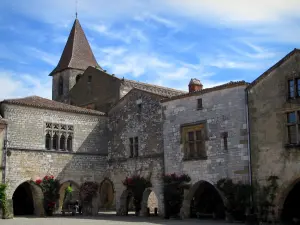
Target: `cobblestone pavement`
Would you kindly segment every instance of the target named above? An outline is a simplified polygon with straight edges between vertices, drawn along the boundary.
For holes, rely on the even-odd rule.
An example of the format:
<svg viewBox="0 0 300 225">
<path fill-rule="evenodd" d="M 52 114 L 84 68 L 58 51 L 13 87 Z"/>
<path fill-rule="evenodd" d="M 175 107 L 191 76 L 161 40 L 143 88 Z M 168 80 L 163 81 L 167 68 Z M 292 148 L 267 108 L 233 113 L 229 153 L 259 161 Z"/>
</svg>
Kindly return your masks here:
<svg viewBox="0 0 300 225">
<path fill-rule="evenodd" d="M 0 220 L 0 225 L 75 225 L 79 224 L 92 225 L 97 225 L 101 224 L 108 225 L 115 225 L 120 224 L 129 225 L 133 224 L 152 225 L 162 225 L 166 224 L 175 225 L 192 225 L 196 224 L 207 225 L 224 225 L 227 223 L 224 221 L 202 220 L 194 220 L 190 219 L 182 220 L 173 220 L 175 219 L 166 220 L 159 218 L 147 218 L 127 217 L 105 216 L 101 216 L 97 217 L 53 217 L 45 218 L 23 217 L 17 217 L 13 219 L 7 220 Z"/>
</svg>

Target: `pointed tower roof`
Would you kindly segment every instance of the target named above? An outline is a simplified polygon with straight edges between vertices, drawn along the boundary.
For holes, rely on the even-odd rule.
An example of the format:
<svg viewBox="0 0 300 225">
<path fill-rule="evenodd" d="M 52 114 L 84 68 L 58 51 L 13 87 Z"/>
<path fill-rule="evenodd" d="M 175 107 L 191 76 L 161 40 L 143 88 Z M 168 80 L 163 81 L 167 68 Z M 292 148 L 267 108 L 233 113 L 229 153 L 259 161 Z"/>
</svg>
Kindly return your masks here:
<svg viewBox="0 0 300 225">
<path fill-rule="evenodd" d="M 69 68 L 85 70 L 90 66 L 101 68 L 96 61 L 95 57 L 92 51 L 87 39 L 77 17 L 75 20 L 64 49 L 58 64 L 54 70 L 50 74 L 50 76 L 65 69 Z"/>
</svg>

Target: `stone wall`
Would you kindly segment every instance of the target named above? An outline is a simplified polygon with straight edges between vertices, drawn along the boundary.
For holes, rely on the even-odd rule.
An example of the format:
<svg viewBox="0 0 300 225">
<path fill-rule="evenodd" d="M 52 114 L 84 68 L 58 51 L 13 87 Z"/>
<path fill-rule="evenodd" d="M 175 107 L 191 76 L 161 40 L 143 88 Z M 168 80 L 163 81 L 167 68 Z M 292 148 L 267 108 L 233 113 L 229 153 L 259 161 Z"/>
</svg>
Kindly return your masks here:
<svg viewBox="0 0 300 225">
<path fill-rule="evenodd" d="M 165 102 L 163 104 L 165 121 L 164 122 L 164 147 L 165 167 L 166 173 L 186 173 L 190 175 L 192 179 L 192 184 L 202 180 L 215 184 L 219 179 L 228 177 L 234 180 L 239 180 L 248 181 L 248 167 L 247 138 L 246 112 L 245 109 L 245 86 L 240 86 L 206 93 L 198 96 L 192 96 Z M 205 122 L 207 133 L 207 139 L 205 142 L 205 147 L 207 154 L 207 159 L 203 160 L 195 160 L 183 161 L 183 145 L 181 142 L 181 126 L 188 123 Z M 228 132 L 228 150 L 225 150 L 223 140 L 221 136 L 222 132 Z M 197 99 L 202 98 L 203 109 L 197 110 Z"/>
<path fill-rule="evenodd" d="M 300 57 L 297 53 L 275 69 L 271 71 L 268 75 L 249 90 L 249 110 L 251 150 L 253 180 L 257 181 L 261 185 L 265 185 L 268 177 L 274 175 L 279 177 L 278 183 L 279 187 L 276 197 L 275 205 L 277 206 L 276 215 L 279 216 L 286 196 L 295 184 L 299 181 L 300 175 L 300 169 L 299 164 L 300 156 L 300 152 L 298 148 L 288 148 L 284 146 L 287 144 L 287 112 L 300 110 L 299 104 L 299 100 L 291 101 L 287 101 L 288 91 L 288 79 L 296 77 L 300 74 Z"/>
<path fill-rule="evenodd" d="M 117 210 L 120 212 L 124 206 L 125 194 L 125 187 L 121 182 L 128 176 L 139 174 L 145 177 L 151 175 L 152 188 L 159 200 L 159 209 L 160 213 L 163 213 L 163 204 L 162 187 L 163 161 L 163 149 L 162 126 L 162 118 L 160 102 L 161 97 L 159 96 L 142 91 L 136 90 L 131 90 L 109 113 L 109 142 L 108 146 L 109 170 L 115 186 L 116 194 L 116 202 Z M 130 158 L 130 145 L 129 138 L 138 137 L 139 144 L 138 153 L 138 157 Z"/>
<path fill-rule="evenodd" d="M 1 115 L 0 117 L 0 183 L 2 183 L 2 175 L 5 164 L 4 163 L 4 158 L 3 151 L 5 136 L 5 129 L 6 125 L 3 123 L 5 122 L 1 123 L 2 122 L 1 119 Z"/>
<path fill-rule="evenodd" d="M 78 74 L 82 74 L 83 72 L 82 70 L 74 69 L 67 69 L 56 74 L 52 75 L 52 98 L 53 100 L 65 103 L 70 103 L 70 99 L 69 92 L 73 87 L 76 83 L 76 77 Z M 58 95 L 59 79 L 61 77 L 63 77 L 63 95 L 61 96 Z"/>
<path fill-rule="evenodd" d="M 8 123 L 8 136 L 9 144 L 8 148 L 10 153 L 7 158 L 6 169 L 6 182 L 8 186 L 7 194 L 9 199 L 11 199 L 16 188 L 21 184 L 32 179 L 34 180 L 50 174 L 55 176 L 62 182 L 71 180 L 80 186 L 86 180 L 96 181 L 100 184 L 107 175 L 107 148 L 106 117 L 81 114 L 71 113 L 12 105 L 2 104 L 1 107 L 2 114 Z M 49 150 L 45 149 L 45 122 L 73 125 L 74 130 L 73 137 L 73 151 Z"/>
</svg>

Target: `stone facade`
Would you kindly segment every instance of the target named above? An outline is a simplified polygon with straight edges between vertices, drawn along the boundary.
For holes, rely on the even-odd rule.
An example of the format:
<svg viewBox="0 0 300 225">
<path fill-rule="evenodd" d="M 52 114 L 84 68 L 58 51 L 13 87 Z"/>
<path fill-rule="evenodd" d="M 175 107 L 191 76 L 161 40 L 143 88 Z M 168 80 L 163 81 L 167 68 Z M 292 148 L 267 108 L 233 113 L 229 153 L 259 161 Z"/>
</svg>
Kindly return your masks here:
<svg viewBox="0 0 300 225">
<path fill-rule="evenodd" d="M 158 206 L 160 213 L 163 213 L 162 177 L 164 168 L 163 161 L 163 147 L 162 124 L 162 118 L 160 102 L 161 96 L 155 95 L 141 90 L 133 89 L 112 108 L 109 113 L 109 139 L 108 150 L 109 170 L 116 189 L 116 204 L 119 215 L 126 206 L 126 199 L 127 195 L 125 188 L 122 182 L 127 176 L 137 175 L 141 175 L 145 177 L 150 177 L 152 185 L 151 189 L 159 199 Z M 130 138 L 138 138 L 138 156 L 135 155 L 135 152 L 131 156 Z M 147 206 L 148 197 L 151 191 L 148 191 L 145 195 L 143 205 L 143 214 Z M 135 145 L 134 144 L 132 150 L 135 151 Z"/>
<path fill-rule="evenodd" d="M 236 181 L 240 181 L 248 182 L 248 177 L 249 157 L 247 149 L 247 130 L 245 100 L 245 84 L 216 91 L 211 91 L 201 94 L 201 92 L 181 98 L 176 98 L 162 102 L 164 118 L 163 132 L 164 142 L 165 173 L 185 173 L 190 175 L 193 186 L 197 184 L 201 181 L 205 181 L 214 185 L 220 178 L 230 178 Z M 193 124 L 204 124 L 206 157 L 199 159 L 184 160 L 184 145 L 182 139 L 182 126 Z M 224 149 L 224 144 L 222 136 L 223 131 L 228 133 L 227 149 Z M 198 99 L 202 98 L 202 108 L 197 108 Z M 184 206 L 185 215 L 189 216 L 189 206 Z"/>
<path fill-rule="evenodd" d="M 106 171 L 107 167 L 107 149 L 106 124 L 107 118 L 94 115 L 86 115 L 75 113 L 69 113 L 7 104 L 1 104 L 1 112 L 8 123 L 8 136 L 9 144 L 8 149 L 10 153 L 7 157 L 6 168 L 6 182 L 8 185 L 7 195 L 8 199 L 12 199 L 13 193 L 20 184 L 51 174 L 58 178 L 62 183 L 66 181 L 72 181 L 79 186 L 85 181 L 89 180 L 94 181 L 100 184 L 107 175 Z M 73 124 L 73 147 L 72 151 L 46 150 L 45 147 L 46 123 Z"/>
<path fill-rule="evenodd" d="M 5 166 L 5 160 L 3 152 L 4 152 L 4 143 L 6 131 L 6 121 L 3 120 L 0 114 L 0 161 L 1 159 L 0 164 L 0 182 L 3 182 L 3 174 Z"/>
<path fill-rule="evenodd" d="M 65 103 L 70 104 L 70 91 L 76 83 L 76 77 L 84 72 L 84 71 L 76 69 L 67 69 L 53 75 L 52 82 L 52 99 L 56 101 L 59 101 Z M 63 92 L 61 96 L 59 93 L 59 84 L 61 78 L 63 81 Z"/>
<path fill-rule="evenodd" d="M 287 113 L 300 110 L 299 99 L 288 99 L 288 79 L 299 78 L 300 70 L 300 57 L 299 50 L 294 50 L 284 58 L 267 71 L 250 85 L 248 89 L 248 98 L 251 150 L 251 159 L 253 180 L 264 186 L 269 176 L 277 176 L 279 188 L 276 193 L 276 197 L 275 202 L 276 208 L 275 212 L 278 219 L 280 217 L 286 197 L 299 180 L 300 176 L 300 166 L 299 168 L 300 153 L 298 145 L 288 145 Z"/>
</svg>

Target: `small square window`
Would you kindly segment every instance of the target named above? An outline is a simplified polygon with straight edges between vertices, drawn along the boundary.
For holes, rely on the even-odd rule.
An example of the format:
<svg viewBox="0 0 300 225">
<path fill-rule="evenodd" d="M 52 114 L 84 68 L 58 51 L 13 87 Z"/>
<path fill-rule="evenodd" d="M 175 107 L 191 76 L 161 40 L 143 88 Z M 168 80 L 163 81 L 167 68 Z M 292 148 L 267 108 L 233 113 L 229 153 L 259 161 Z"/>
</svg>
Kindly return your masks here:
<svg viewBox="0 0 300 225">
<path fill-rule="evenodd" d="M 137 105 L 138 107 L 138 113 L 140 114 L 142 111 L 142 104 L 141 103 Z"/>
<path fill-rule="evenodd" d="M 88 81 L 90 84 L 92 80 L 92 76 L 88 76 Z"/>
<path fill-rule="evenodd" d="M 197 108 L 198 110 L 202 109 L 203 105 L 202 107 L 202 99 L 200 98 L 201 99 L 197 99 Z"/>
</svg>

